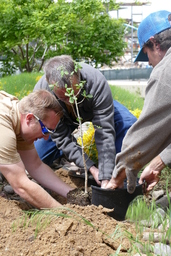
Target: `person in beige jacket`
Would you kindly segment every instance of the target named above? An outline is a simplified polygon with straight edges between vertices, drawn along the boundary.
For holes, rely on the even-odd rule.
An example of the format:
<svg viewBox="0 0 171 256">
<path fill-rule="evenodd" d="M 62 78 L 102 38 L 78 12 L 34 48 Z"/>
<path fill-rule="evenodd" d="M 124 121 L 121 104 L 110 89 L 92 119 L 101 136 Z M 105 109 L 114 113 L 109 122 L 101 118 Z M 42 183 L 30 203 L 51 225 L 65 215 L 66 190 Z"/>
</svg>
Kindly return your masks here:
<svg viewBox="0 0 171 256">
<path fill-rule="evenodd" d="M 147 191 L 151 190 L 158 182 L 162 170 L 166 165 L 171 166 L 171 146 L 169 145 L 171 142 L 171 70 L 170 66 L 171 60 L 171 13 L 164 10 L 152 13 L 141 22 L 138 29 L 138 36 L 140 47 L 141 48 L 135 60 L 136 61 L 148 61 L 153 68 L 152 72 L 148 81 L 143 109 L 138 121 L 130 128 L 123 141 L 121 152 L 116 156 L 116 164 L 114 169 L 112 178 L 106 187 L 114 189 L 122 186 L 124 178 L 127 178 L 127 189 L 129 193 L 133 193 L 135 189 L 137 181 L 137 174 L 144 166 L 150 162 L 150 164 L 145 168 L 140 177 L 139 183 L 143 183 L 144 179 L 147 183 Z"/>
</svg>

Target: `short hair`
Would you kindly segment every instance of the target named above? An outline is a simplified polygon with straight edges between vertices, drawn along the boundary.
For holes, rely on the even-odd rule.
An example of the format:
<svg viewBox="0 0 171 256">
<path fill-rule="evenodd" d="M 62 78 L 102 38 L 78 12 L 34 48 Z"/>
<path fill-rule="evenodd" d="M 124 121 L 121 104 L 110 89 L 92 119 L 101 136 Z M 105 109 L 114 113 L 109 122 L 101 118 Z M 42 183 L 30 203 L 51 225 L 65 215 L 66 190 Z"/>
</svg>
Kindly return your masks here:
<svg viewBox="0 0 171 256">
<path fill-rule="evenodd" d="M 164 51 L 169 49 L 171 46 L 171 28 L 168 29 L 163 31 L 162 32 L 155 35 L 154 36 L 154 40 L 155 38 L 156 43 L 160 45 L 160 50 Z M 149 47 L 147 48 L 153 49 L 153 43 L 149 40 L 143 45 L 145 46 Z"/>
<path fill-rule="evenodd" d="M 69 87 L 71 87 L 71 78 L 73 75 L 78 79 L 76 80 L 80 81 L 80 71 L 79 69 L 75 70 L 75 63 L 71 56 L 67 55 L 60 55 L 62 56 L 57 56 L 50 59 L 45 63 L 44 68 L 45 73 L 47 82 L 50 84 L 54 84 L 54 83 L 59 87 L 64 89 L 66 84 Z"/>
<path fill-rule="evenodd" d="M 49 111 L 52 110 L 60 115 L 62 118 L 63 114 L 62 108 L 55 96 L 50 92 L 46 90 L 42 89 L 41 89 L 33 92 L 23 98 L 19 101 L 19 112 L 22 114 L 33 113 L 33 114 L 38 116 L 41 120 L 45 120 L 47 118 L 48 114 Z"/>
</svg>

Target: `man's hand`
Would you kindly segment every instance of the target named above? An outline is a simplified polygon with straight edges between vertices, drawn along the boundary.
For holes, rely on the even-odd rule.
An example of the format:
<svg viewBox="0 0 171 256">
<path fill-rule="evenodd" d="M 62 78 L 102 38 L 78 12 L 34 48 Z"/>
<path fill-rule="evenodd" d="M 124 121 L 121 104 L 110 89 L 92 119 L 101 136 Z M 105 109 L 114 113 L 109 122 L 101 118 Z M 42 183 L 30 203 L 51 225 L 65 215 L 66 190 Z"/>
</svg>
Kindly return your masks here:
<svg viewBox="0 0 171 256">
<path fill-rule="evenodd" d="M 98 180 L 99 170 L 99 169 L 94 166 L 92 166 L 89 170 L 90 172 L 93 176 L 96 182 L 99 186 L 101 186 L 101 182 Z"/>
<path fill-rule="evenodd" d="M 147 185 L 146 192 L 151 191 L 155 185 L 159 182 L 160 176 L 162 170 L 165 166 L 165 165 L 161 159 L 160 156 L 156 156 L 151 162 L 143 171 L 140 177 L 139 182 L 141 185 L 145 179 Z"/>
<path fill-rule="evenodd" d="M 102 180 L 101 183 L 101 188 L 104 188 L 104 190 L 107 186 L 109 182 L 109 180 Z"/>
<path fill-rule="evenodd" d="M 95 180 L 98 185 L 105 189 L 106 188 L 108 183 L 109 183 L 109 180 L 102 180 L 101 183 L 98 179 L 99 171 L 99 169 L 94 166 L 92 166 L 89 170 L 93 176 Z"/>
<path fill-rule="evenodd" d="M 125 170 L 122 171 L 118 174 L 116 178 L 113 178 L 113 176 L 105 188 L 107 189 L 111 189 L 122 188 L 123 186 L 124 180 L 126 177 Z"/>
</svg>

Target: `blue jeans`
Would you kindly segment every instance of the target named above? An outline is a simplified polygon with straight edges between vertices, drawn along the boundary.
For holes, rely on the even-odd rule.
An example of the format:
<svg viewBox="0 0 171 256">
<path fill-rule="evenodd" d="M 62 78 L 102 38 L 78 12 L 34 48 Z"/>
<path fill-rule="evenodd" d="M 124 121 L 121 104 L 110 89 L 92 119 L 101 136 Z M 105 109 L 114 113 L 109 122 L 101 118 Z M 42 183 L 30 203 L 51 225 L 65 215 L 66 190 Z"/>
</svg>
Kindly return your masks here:
<svg viewBox="0 0 171 256">
<path fill-rule="evenodd" d="M 116 137 L 115 141 L 116 153 L 119 153 L 121 150 L 123 138 L 124 138 L 128 130 L 137 120 L 137 118 L 124 106 L 115 100 L 113 101 L 115 110 L 114 115 L 114 121 L 115 127 Z"/>
<path fill-rule="evenodd" d="M 62 150 L 60 150 L 56 147 L 56 143 L 52 141 L 50 135 L 48 139 L 49 140 L 44 140 L 43 138 L 36 141 L 34 143 L 36 150 L 41 160 L 48 165 L 51 165 L 55 159 L 59 158 L 63 155 Z"/>
<path fill-rule="evenodd" d="M 137 119 L 135 116 L 130 113 L 128 109 L 118 102 L 114 100 L 113 102 L 114 104 L 115 111 L 114 115 L 114 119 L 116 135 L 115 145 L 116 149 L 116 153 L 120 152 L 121 151 L 122 141 L 125 135 L 128 130 L 133 124 Z M 34 142 L 35 146 L 35 147 L 41 160 L 48 165 L 51 165 L 55 159 L 59 158 L 63 155 L 62 150 L 60 150 L 56 147 L 56 143 L 51 140 L 50 135 L 48 140 L 40 139 Z"/>
</svg>

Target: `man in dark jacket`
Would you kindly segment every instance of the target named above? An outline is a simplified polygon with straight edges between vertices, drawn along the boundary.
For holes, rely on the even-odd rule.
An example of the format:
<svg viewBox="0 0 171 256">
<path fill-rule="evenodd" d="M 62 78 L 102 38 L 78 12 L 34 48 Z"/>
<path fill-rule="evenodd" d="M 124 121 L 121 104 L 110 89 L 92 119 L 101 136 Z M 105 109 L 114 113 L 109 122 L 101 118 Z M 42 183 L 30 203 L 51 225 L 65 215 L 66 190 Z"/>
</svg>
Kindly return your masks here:
<svg viewBox="0 0 171 256">
<path fill-rule="evenodd" d="M 91 121 L 96 129 L 95 134 L 95 140 L 98 153 L 98 167 L 96 167 L 93 161 L 86 156 L 86 162 L 87 168 L 93 176 L 97 183 L 102 187 L 106 186 L 111 177 L 115 161 L 115 155 L 121 150 L 122 140 L 130 126 L 136 121 L 136 118 L 122 105 L 118 102 L 113 100 L 110 88 L 105 78 L 100 71 L 84 63 L 80 63 L 81 67 L 77 71 L 75 68 L 75 63 L 71 57 L 66 55 L 62 55 L 50 59 L 45 66 L 45 75 L 39 80 L 34 89 L 34 90 L 43 89 L 51 90 L 49 85 L 54 85 L 53 91 L 60 103 L 63 109 L 64 114 L 64 118 L 60 120 L 56 131 L 47 142 L 40 140 L 35 143 L 37 151 L 41 159 L 48 164 L 51 164 L 53 160 L 61 155 L 61 151 L 67 157 L 69 161 L 74 162 L 78 167 L 83 168 L 83 161 L 81 149 L 72 135 L 73 130 L 78 127 L 77 115 L 75 105 L 69 103 L 69 98 L 66 94 L 66 88 L 73 88 L 78 102 L 79 112 L 82 119 L 82 123 L 86 121 Z M 83 88 L 79 89 L 76 85 L 81 83 L 79 82 L 83 82 Z M 87 95 L 92 95 L 92 98 L 83 97 L 84 90 Z"/>
</svg>

